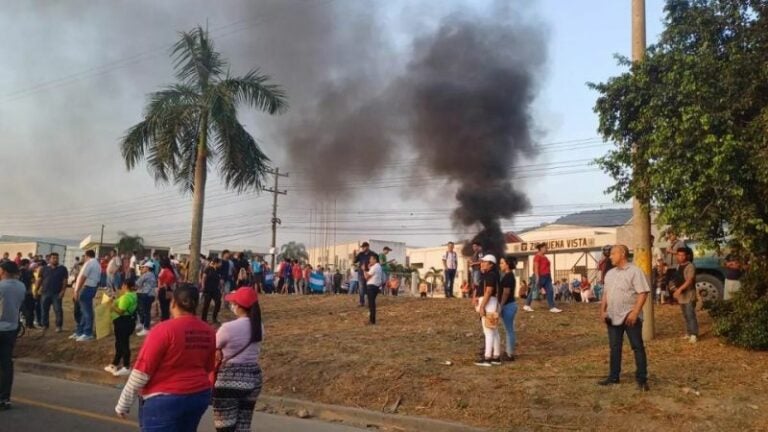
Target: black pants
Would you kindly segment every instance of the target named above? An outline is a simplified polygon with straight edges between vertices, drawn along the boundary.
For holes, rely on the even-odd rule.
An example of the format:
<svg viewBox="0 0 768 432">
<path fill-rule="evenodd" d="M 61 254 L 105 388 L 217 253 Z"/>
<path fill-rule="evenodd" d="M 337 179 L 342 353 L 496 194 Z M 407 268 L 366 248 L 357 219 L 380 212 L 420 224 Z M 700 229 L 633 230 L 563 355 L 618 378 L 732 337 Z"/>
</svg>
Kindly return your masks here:
<svg viewBox="0 0 768 432">
<path fill-rule="evenodd" d="M 130 368 L 131 353 L 130 350 L 130 337 L 134 330 L 135 324 L 135 319 L 131 316 L 121 316 L 113 320 L 114 333 L 115 337 L 115 355 L 112 364 L 119 367 L 121 359 L 124 367 L 126 368 Z"/>
<path fill-rule="evenodd" d="M 446 298 L 450 298 L 454 297 L 454 292 L 453 294 L 454 286 L 454 282 L 456 273 L 456 269 L 445 269 L 445 294 Z"/>
<path fill-rule="evenodd" d="M 610 350 L 610 373 L 609 377 L 611 380 L 618 381 L 620 377 L 623 342 L 623 336 L 626 331 L 626 333 L 634 354 L 636 366 L 636 379 L 638 383 L 647 383 L 647 359 L 642 337 L 642 321 L 638 320 L 633 327 L 623 324 L 619 326 L 607 325 Z"/>
<path fill-rule="evenodd" d="M 207 321 L 208 311 L 210 303 L 213 299 L 214 305 L 212 316 L 213 321 L 217 321 L 219 311 L 220 311 L 222 296 L 221 291 L 217 289 L 218 290 L 205 290 L 203 293 L 203 300 L 202 313 L 201 317 L 203 321 Z"/>
<path fill-rule="evenodd" d="M 366 290 L 369 308 L 370 318 L 370 324 L 376 324 L 376 298 L 379 291 L 379 287 L 374 285 L 367 285 Z"/>
<path fill-rule="evenodd" d="M 17 330 L 13 330 L 11 331 L 0 331 L 0 402 L 4 402 L 10 400 L 14 374 L 13 367 L 13 361 L 12 357 L 17 335 Z"/>
<path fill-rule="evenodd" d="M 55 326 L 60 329 L 63 325 L 63 317 L 62 300 L 58 292 L 53 294 L 43 294 L 41 299 L 42 305 L 42 311 L 43 311 L 40 324 L 47 329 L 49 326 L 49 318 L 51 306 L 53 307 L 55 318 Z"/>
<path fill-rule="evenodd" d="M 34 323 L 35 301 L 34 297 L 31 292 L 26 292 L 24 300 L 22 306 L 22 312 L 24 319 L 25 324 L 27 328 L 33 328 Z"/>
<path fill-rule="evenodd" d="M 160 308 L 160 320 L 163 321 L 170 319 L 170 301 L 169 296 L 172 296 L 172 290 L 165 288 L 158 288 L 158 300 Z"/>
<path fill-rule="evenodd" d="M 73 308 L 73 316 L 75 321 L 75 325 L 79 324 L 82 317 L 82 314 L 79 301 L 77 300 L 73 300 L 74 307 Z"/>
</svg>

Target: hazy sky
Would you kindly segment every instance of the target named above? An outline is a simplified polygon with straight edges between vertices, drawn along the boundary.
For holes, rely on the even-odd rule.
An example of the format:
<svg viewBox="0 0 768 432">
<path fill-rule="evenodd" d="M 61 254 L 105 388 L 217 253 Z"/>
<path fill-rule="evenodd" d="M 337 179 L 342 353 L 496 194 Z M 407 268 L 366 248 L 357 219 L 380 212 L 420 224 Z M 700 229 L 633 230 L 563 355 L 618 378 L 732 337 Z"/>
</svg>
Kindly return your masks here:
<svg viewBox="0 0 768 432">
<path fill-rule="evenodd" d="M 321 243 L 323 225 L 334 228 L 337 241 L 373 238 L 399 240 L 415 245 L 433 245 L 464 235 L 452 229 L 449 215 L 455 204 L 453 186 L 438 178 L 415 184 L 407 179 L 421 170 L 418 159 L 399 148 L 380 177 L 351 182 L 321 200 L 314 196 L 306 178 L 285 152 L 285 132 L 299 114 L 311 112 L 314 100 L 327 83 L 353 72 L 370 74 L 383 83 L 401 69 L 414 39 L 435 29 L 441 18 L 451 13 L 489 13 L 491 1 L 450 0 L 321 0 L 119 1 L 48 1 L 7 3 L 0 15 L 0 30 L 4 46 L 4 66 L 0 71 L 0 147 L 2 154 L 0 177 L 5 185 L 0 212 L 0 232 L 77 239 L 96 233 L 104 223 L 107 240 L 117 236 L 117 230 L 142 235 L 149 244 L 184 246 L 188 245 L 191 203 L 170 186 L 155 185 L 143 167 L 127 173 L 117 145 L 126 128 L 139 121 L 147 94 L 174 80 L 168 50 L 179 32 L 206 23 L 220 51 L 230 60 L 235 75 L 257 66 L 287 89 L 291 110 L 280 119 L 242 110 L 241 119 L 276 165 L 291 175 L 280 187 L 289 193 L 280 197 L 280 241 L 297 240 L 309 245 Z M 548 62 L 534 110 L 540 153 L 523 162 L 512 174 L 516 182 L 522 182 L 533 206 L 530 213 L 504 223 L 509 230 L 535 225 L 573 211 L 609 204 L 612 199 L 602 194 L 610 180 L 588 163 L 609 148 L 596 138 L 596 117 L 592 111 L 596 95 L 585 86 L 587 81 L 600 81 L 620 72 L 612 55 L 630 53 L 630 0 L 516 0 L 506 5 L 544 28 L 549 35 Z M 271 195 L 226 193 L 213 175 L 209 177 L 203 248 L 233 247 L 266 250 L 270 241 Z M 661 30 L 663 0 L 647 1 L 649 44 Z M 327 213 L 327 223 L 318 222 L 317 214 Z"/>
</svg>

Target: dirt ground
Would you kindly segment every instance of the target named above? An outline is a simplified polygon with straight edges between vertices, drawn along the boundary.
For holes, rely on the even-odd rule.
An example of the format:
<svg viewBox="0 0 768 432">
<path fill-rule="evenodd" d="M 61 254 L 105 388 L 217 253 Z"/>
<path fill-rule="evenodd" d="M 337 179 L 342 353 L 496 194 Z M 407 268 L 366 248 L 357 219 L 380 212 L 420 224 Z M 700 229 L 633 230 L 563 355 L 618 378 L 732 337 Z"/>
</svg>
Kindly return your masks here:
<svg viewBox="0 0 768 432">
<path fill-rule="evenodd" d="M 768 431 L 768 353 L 747 351 L 729 346 L 711 334 L 711 322 L 706 312 L 698 312 L 703 336 L 697 345 L 681 339 L 683 323 L 679 308 L 671 306 L 657 308 L 657 338 L 647 343 L 651 392 L 642 394 L 635 390 L 633 356 L 626 341 L 621 385 L 605 389 L 594 384 L 608 372 L 607 336 L 597 317 L 597 304 L 562 304 L 563 314 L 551 314 L 539 303 L 535 312 L 517 314 L 518 361 L 490 368 L 479 368 L 472 363 L 483 341 L 480 325 L 466 300 L 379 297 L 378 326 L 366 326 L 367 309 L 357 307 L 355 296 L 335 296 L 261 296 L 266 330 L 262 361 L 266 393 L 333 404 L 436 418 L 499 430 L 682 431 Z M 66 339 L 68 332 L 43 334 L 32 329 L 17 344 L 17 356 L 102 368 L 112 358 L 112 338 L 80 345 Z M 65 329 L 72 329 L 71 306 L 65 311 Z M 133 345 L 138 348 L 142 339 L 133 337 Z"/>
</svg>

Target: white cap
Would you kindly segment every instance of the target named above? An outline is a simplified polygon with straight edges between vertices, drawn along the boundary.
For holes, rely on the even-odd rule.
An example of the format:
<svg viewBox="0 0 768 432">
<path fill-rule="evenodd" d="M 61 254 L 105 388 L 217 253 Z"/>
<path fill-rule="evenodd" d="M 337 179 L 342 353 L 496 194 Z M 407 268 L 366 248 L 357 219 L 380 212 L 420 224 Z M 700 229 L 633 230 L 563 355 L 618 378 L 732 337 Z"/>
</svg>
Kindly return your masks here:
<svg viewBox="0 0 768 432">
<path fill-rule="evenodd" d="M 154 267 L 152 263 L 148 261 L 141 265 L 141 267 L 149 268 L 153 268 Z"/>
<path fill-rule="evenodd" d="M 481 261 L 491 262 L 495 264 L 497 263 L 496 257 L 490 254 L 487 254 L 481 258 Z"/>
</svg>

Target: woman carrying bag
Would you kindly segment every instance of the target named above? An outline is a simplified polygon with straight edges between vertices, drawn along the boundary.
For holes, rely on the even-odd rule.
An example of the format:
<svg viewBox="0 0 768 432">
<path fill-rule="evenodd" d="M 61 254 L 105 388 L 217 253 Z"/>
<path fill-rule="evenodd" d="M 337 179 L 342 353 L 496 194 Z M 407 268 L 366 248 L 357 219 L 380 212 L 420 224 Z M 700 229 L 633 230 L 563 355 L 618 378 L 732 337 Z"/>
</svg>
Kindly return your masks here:
<svg viewBox="0 0 768 432">
<path fill-rule="evenodd" d="M 476 310 L 481 315 L 481 322 L 485 339 L 484 357 L 475 363 L 478 366 L 488 367 L 501 364 L 500 350 L 500 336 L 498 327 L 500 320 L 500 311 L 497 296 L 500 281 L 498 272 L 496 269 L 496 260 L 495 256 L 489 254 L 482 257 L 480 265 L 482 275 L 481 278 L 481 285 L 483 289 L 483 296 L 480 300 Z"/>
<path fill-rule="evenodd" d="M 262 388 L 262 373 L 259 363 L 259 358 L 263 333 L 261 312 L 256 291 L 248 286 L 228 294 L 225 298 L 237 318 L 222 325 L 216 334 L 216 356 L 217 364 L 213 379 L 214 386 L 212 403 L 214 415 L 214 425 L 217 431 L 249 431 L 256 401 Z"/>
</svg>

